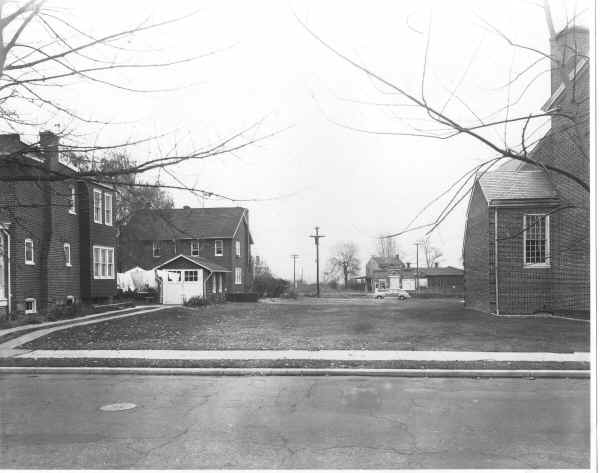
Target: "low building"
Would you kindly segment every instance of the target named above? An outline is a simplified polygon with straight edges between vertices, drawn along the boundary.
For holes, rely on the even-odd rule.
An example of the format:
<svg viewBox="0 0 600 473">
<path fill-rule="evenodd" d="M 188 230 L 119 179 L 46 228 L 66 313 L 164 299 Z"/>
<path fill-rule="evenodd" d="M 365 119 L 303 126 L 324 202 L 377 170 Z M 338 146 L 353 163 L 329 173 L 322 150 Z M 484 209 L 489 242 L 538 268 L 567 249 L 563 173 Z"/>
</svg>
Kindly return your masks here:
<svg viewBox="0 0 600 473">
<path fill-rule="evenodd" d="M 440 267 L 436 262 L 433 267 L 416 269 L 409 266 L 403 270 L 401 284 L 402 288 L 412 294 L 418 293 L 421 296 L 460 297 L 464 297 L 464 270 L 452 266 Z M 418 282 L 418 292 L 417 289 L 417 280 Z"/>
<path fill-rule="evenodd" d="M 59 138 L 51 132 L 41 132 L 38 143 L 31 145 L 23 143 L 18 134 L 0 135 L 0 231 L 0 314 L 30 314 L 47 310 L 55 306 L 83 301 L 98 302 L 111 300 L 116 291 L 116 232 L 113 223 L 114 188 L 87 178 L 81 179 L 77 170 L 60 152 Z"/>
<path fill-rule="evenodd" d="M 251 246 L 253 242 L 249 227 L 248 209 L 239 207 L 201 208 L 186 207 L 179 209 L 146 209 L 136 212 L 121 233 L 119 241 L 119 270 L 123 272 L 137 266 L 147 270 L 163 268 L 169 262 L 169 268 L 177 271 L 191 268 L 172 268 L 173 262 L 199 263 L 195 266 L 211 272 L 211 268 L 216 269 L 222 279 L 222 291 L 232 293 L 250 292 L 253 285 Z M 219 278 L 210 278 L 206 280 L 208 294 L 219 289 Z"/>
</svg>

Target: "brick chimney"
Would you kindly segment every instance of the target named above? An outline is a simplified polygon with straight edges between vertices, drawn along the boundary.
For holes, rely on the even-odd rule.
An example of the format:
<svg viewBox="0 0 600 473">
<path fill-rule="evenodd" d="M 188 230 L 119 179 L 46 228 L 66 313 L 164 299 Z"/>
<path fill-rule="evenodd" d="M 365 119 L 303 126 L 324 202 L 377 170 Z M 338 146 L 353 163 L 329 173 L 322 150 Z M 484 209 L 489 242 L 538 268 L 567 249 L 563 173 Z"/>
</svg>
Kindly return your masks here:
<svg viewBox="0 0 600 473">
<path fill-rule="evenodd" d="M 46 163 L 50 169 L 56 169 L 58 164 L 58 160 L 60 139 L 56 134 L 50 131 L 44 131 L 39 133 L 39 144 L 40 150 L 45 159 Z"/>
<path fill-rule="evenodd" d="M 550 39 L 551 55 L 554 60 L 552 64 L 551 77 L 551 96 L 563 82 L 561 75 L 561 68 L 569 74 L 573 71 L 577 63 L 583 56 L 587 56 L 589 51 L 589 30 L 581 26 L 570 26 L 557 33 L 555 37 Z"/>
<path fill-rule="evenodd" d="M 0 154 L 8 154 L 13 152 L 23 147 L 24 146 L 20 139 L 20 134 L 0 134 Z"/>
</svg>

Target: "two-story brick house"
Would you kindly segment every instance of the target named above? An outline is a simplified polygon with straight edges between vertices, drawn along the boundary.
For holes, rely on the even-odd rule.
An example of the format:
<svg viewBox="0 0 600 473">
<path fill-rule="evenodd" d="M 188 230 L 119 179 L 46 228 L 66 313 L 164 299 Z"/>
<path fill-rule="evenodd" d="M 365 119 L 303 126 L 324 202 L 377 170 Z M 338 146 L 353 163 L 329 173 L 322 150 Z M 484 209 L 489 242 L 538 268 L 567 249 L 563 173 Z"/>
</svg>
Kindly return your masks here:
<svg viewBox="0 0 600 473">
<path fill-rule="evenodd" d="M 529 154 L 529 158 L 544 165 L 558 168 L 572 174 L 575 180 L 554 170 L 512 159 L 495 170 L 480 175 L 473 188 L 468 209 L 463 250 L 465 274 L 465 306 L 497 314 L 529 314 L 537 312 L 549 312 L 565 314 L 590 314 L 590 235 L 589 192 L 576 179 L 589 186 L 589 85 L 588 30 L 580 27 L 569 27 L 551 39 L 551 55 L 553 60 L 550 97 L 542 109 L 553 112 L 550 129 Z"/>
<path fill-rule="evenodd" d="M 222 273 L 224 292 L 239 293 L 251 291 L 253 283 L 251 247 L 253 241 L 249 227 L 248 209 L 239 207 L 201 208 L 186 207 L 179 209 L 146 209 L 136 212 L 122 231 L 119 240 L 119 266 L 121 273 L 137 266 L 147 270 L 158 268 L 179 255 L 195 258 L 226 271 Z M 208 282 L 207 291 L 212 291 L 212 284 L 217 284 L 219 280 L 211 278 Z"/>
<path fill-rule="evenodd" d="M 96 302 L 110 299 L 116 292 L 115 258 L 116 234 L 113 224 L 112 207 L 115 192 L 111 187 L 86 179 L 81 179 L 76 168 L 61 156 L 59 138 L 51 132 L 41 132 L 38 144 L 30 145 L 23 143 L 18 134 L 0 135 L 0 247 L 0 315 L 39 312 L 57 305 L 79 302 Z"/>
</svg>

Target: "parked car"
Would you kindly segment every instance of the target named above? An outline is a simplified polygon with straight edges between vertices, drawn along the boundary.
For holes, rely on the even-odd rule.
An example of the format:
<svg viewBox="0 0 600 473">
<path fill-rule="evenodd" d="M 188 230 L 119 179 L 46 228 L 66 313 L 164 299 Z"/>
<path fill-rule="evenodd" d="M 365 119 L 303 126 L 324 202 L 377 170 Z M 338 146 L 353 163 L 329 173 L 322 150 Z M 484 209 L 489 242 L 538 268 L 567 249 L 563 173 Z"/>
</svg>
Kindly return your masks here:
<svg viewBox="0 0 600 473">
<path fill-rule="evenodd" d="M 380 289 L 376 288 L 372 295 L 376 299 L 383 299 L 387 297 L 396 297 L 401 300 L 406 300 L 411 297 L 409 293 L 405 290 L 401 289 Z"/>
</svg>

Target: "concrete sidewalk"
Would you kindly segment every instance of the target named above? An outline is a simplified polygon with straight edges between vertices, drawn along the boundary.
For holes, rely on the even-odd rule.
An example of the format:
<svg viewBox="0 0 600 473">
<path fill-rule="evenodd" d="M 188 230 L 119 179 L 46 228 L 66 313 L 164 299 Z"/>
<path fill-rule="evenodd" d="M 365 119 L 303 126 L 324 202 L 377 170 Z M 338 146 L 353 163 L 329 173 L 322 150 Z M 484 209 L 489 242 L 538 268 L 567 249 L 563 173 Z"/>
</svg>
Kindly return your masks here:
<svg viewBox="0 0 600 473">
<path fill-rule="evenodd" d="M 0 357 L 37 359 L 38 358 L 59 359 L 134 359 L 206 361 L 219 360 L 239 361 L 309 360 L 346 361 L 489 361 L 514 362 L 571 362 L 590 363 L 590 353 L 554 353 L 532 352 L 471 352 L 449 351 L 398 351 L 376 350 L 230 350 L 223 351 L 215 350 L 25 350 L 11 348 L 0 350 Z"/>
</svg>

